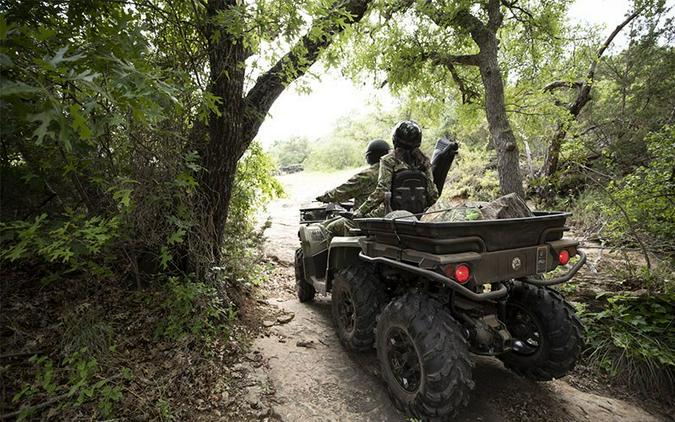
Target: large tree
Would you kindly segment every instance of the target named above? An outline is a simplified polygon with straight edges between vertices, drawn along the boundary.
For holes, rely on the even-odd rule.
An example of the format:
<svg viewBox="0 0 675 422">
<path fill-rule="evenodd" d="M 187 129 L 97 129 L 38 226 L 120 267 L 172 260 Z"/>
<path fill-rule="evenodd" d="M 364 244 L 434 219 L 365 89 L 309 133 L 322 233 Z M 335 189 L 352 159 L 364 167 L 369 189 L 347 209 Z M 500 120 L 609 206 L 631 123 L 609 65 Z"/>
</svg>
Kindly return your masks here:
<svg viewBox="0 0 675 422">
<path fill-rule="evenodd" d="M 499 62 L 504 58 L 500 38 L 507 32 L 512 43 L 521 45 L 520 50 L 524 61 L 527 50 L 537 50 L 548 42 L 553 50 L 561 48 L 556 38 L 567 6 L 566 0 L 541 2 L 527 1 L 487 0 L 483 1 L 428 1 L 422 2 L 404 1 L 397 3 L 396 7 L 382 7 L 381 12 L 384 19 L 371 27 L 364 37 L 376 38 L 375 47 L 361 47 L 355 61 L 357 67 L 386 72 L 387 82 L 395 88 L 412 86 L 416 89 L 423 85 L 424 95 L 442 97 L 445 92 L 443 86 L 454 85 L 461 95 L 462 102 L 482 102 L 493 146 L 497 154 L 497 165 L 501 192 L 505 194 L 514 192 L 523 196 L 524 192 L 519 165 L 519 149 L 509 118 L 505 93 L 505 81 L 508 77 L 519 78 L 518 69 L 504 69 Z"/>
<path fill-rule="evenodd" d="M 204 171 L 199 185 L 202 195 L 201 210 L 203 217 L 202 234 L 211 247 L 214 261 L 218 262 L 237 163 L 255 137 L 271 106 L 292 81 L 304 75 L 326 47 L 348 26 L 362 19 L 368 8 L 369 0 L 357 0 L 322 2 L 308 2 L 315 12 L 310 26 L 300 37 L 289 37 L 292 44 L 288 52 L 276 60 L 272 66 L 261 74 L 250 89 L 246 90 L 246 69 L 247 59 L 261 50 L 256 51 L 249 34 L 256 25 L 270 24 L 259 14 L 276 6 L 272 3 L 261 2 L 252 8 L 237 0 L 209 0 L 206 6 L 204 35 L 208 52 L 209 78 L 207 88 L 210 94 L 217 98 L 216 105 L 210 110 L 205 130 L 207 138 L 201 149 Z M 288 7 L 293 7 L 293 2 L 282 2 Z M 194 132 L 198 137 L 202 134 L 198 127 Z"/>
</svg>

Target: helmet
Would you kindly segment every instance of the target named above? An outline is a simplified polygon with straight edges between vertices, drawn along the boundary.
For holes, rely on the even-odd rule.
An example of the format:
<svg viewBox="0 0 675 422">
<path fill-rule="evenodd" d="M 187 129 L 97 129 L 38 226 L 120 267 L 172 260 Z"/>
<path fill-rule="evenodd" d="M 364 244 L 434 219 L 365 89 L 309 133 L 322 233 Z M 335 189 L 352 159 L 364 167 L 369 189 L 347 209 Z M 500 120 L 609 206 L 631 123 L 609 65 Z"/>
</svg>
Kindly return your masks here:
<svg viewBox="0 0 675 422">
<path fill-rule="evenodd" d="M 370 141 L 367 147 L 365 155 L 367 163 L 372 164 L 378 163 L 381 157 L 389 152 L 391 148 L 389 144 L 385 141 L 380 139 Z"/>
<path fill-rule="evenodd" d="M 394 128 L 392 137 L 393 143 L 395 147 L 400 147 L 404 149 L 411 149 L 418 148 L 421 143 L 422 132 L 420 126 L 415 121 L 409 120 L 405 120 L 398 123 Z"/>
</svg>

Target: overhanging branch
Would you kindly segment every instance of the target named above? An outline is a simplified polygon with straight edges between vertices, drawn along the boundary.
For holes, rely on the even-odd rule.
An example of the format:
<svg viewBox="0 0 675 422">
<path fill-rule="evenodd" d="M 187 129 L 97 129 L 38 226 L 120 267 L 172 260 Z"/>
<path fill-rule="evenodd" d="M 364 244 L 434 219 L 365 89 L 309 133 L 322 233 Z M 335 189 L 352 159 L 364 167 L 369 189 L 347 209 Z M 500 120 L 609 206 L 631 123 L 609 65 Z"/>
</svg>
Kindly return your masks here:
<svg viewBox="0 0 675 422">
<path fill-rule="evenodd" d="M 252 140 L 257 133 L 266 115 L 274 102 L 287 86 L 291 82 L 304 75 L 312 64 L 317 60 L 321 51 L 330 45 L 337 34 L 343 31 L 345 24 L 349 25 L 360 21 L 366 12 L 371 0 L 347 0 L 332 9 L 332 14 L 316 19 L 306 34 L 292 47 L 288 53 L 266 72 L 259 77 L 255 85 L 249 92 L 245 99 L 246 105 L 246 112 L 243 136 L 248 141 Z M 345 22 L 341 23 L 335 17 L 336 12 L 345 12 L 348 17 Z M 249 145 L 246 141 L 244 149 Z"/>
</svg>

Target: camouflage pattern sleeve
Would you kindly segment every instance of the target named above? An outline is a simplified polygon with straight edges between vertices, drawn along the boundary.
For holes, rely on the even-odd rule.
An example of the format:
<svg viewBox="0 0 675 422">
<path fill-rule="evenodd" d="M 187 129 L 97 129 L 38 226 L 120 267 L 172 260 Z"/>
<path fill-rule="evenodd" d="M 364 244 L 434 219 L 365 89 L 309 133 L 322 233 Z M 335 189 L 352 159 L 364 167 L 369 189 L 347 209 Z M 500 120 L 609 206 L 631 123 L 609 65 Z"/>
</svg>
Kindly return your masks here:
<svg viewBox="0 0 675 422">
<path fill-rule="evenodd" d="M 332 202 L 337 203 L 349 200 L 353 198 L 358 202 L 367 196 L 373 189 L 376 183 L 378 170 L 379 165 L 375 164 L 351 177 L 347 182 L 325 193 L 317 198 L 322 202 Z"/>
<path fill-rule="evenodd" d="M 354 215 L 358 217 L 368 215 L 371 211 L 375 210 L 378 206 L 384 202 L 385 193 L 391 189 L 391 186 L 394 169 L 395 159 L 393 154 L 388 154 L 380 159 L 379 174 L 376 188 L 356 211 Z"/>
</svg>

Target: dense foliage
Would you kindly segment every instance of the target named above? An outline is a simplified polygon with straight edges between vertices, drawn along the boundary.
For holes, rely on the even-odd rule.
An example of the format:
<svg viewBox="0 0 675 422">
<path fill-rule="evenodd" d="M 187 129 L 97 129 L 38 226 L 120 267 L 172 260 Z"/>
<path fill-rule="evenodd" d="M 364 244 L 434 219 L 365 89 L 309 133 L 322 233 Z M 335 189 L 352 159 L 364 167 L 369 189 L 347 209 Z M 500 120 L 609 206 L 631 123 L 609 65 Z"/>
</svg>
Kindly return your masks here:
<svg viewBox="0 0 675 422">
<path fill-rule="evenodd" d="M 143 356 L 162 342 L 207 355 L 217 342 L 230 337 L 242 286 L 258 281 L 262 233 L 255 220 L 267 201 L 284 193 L 273 175 L 277 167 L 299 164 L 313 171 L 363 166 L 366 142 L 379 138 L 389 140 L 392 126 L 402 118 L 414 118 L 424 126 L 423 150 L 429 154 L 437 137 L 456 137 L 461 147 L 443 193 L 443 200 L 488 200 L 507 190 L 525 192 L 536 205 L 574 209 L 575 234 L 601 248 L 611 248 L 624 259 L 612 275 L 620 287 L 579 302 L 589 341 L 588 362 L 613 377 L 645 389 L 652 383 L 664 392 L 673 386 L 673 274 L 675 250 L 675 96 L 675 55 L 672 13 L 661 0 L 635 0 L 626 12 L 625 43 L 603 50 L 612 39 L 605 29 L 578 26 L 565 20 L 570 1 L 351 1 L 99 0 L 44 1 L 0 2 L 0 260 L 4 303 L 12 312 L 0 316 L 8 346 L 30 353 L 19 377 L 0 370 L 3 391 L 11 395 L 0 411 L 22 407 L 14 416 L 29 417 L 41 403 L 59 403 L 58 410 L 75 412 L 84 407 L 95 419 L 121 416 L 114 411 L 133 375 L 126 352 Z M 273 102 L 292 81 L 302 77 L 319 58 L 356 79 L 368 78 L 389 88 L 401 101 L 395 110 L 342 119 L 324 140 L 280 139 L 271 148 L 273 160 L 254 139 Z M 168 404 L 160 388 L 146 413 L 169 419 Z M 556 166 L 548 165 L 557 141 Z M 31 336 L 30 329 L 48 333 Z"/>
</svg>

